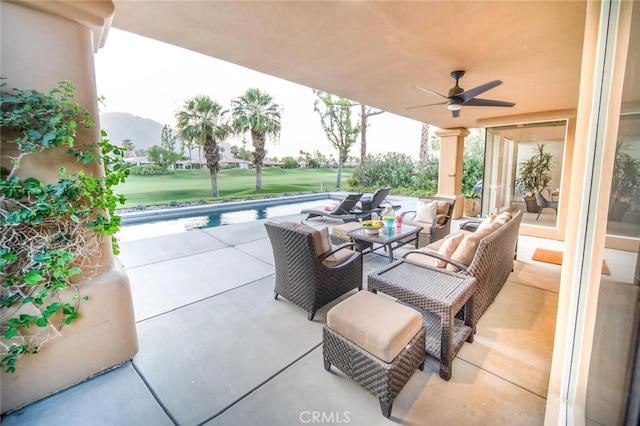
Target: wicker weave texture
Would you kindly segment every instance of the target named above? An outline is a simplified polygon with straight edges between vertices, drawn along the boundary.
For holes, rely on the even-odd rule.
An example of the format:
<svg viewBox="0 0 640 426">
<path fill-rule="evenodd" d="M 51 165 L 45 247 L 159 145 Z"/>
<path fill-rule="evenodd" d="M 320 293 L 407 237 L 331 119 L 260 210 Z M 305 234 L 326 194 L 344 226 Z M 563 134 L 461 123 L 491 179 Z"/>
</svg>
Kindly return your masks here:
<svg viewBox="0 0 640 426">
<path fill-rule="evenodd" d="M 334 331 L 325 325 L 323 329 L 323 357 L 325 361 L 335 366 L 345 374 L 379 399 L 384 415 L 388 417 L 385 406 L 390 414 L 392 403 L 416 370 L 423 365 L 425 357 L 424 347 L 425 343 L 425 331 L 424 326 L 409 343 L 391 363 L 387 363 L 377 358 Z"/>
<path fill-rule="evenodd" d="M 471 308 L 476 282 L 474 278 L 423 265 L 413 263 L 403 260 L 399 260 L 368 275 L 368 290 L 373 291 L 379 291 L 421 309 L 436 315 L 440 321 L 441 340 L 439 352 L 432 347 L 425 347 L 427 353 L 441 360 L 440 376 L 446 380 L 450 380 L 452 363 L 460 346 L 456 345 L 456 327 L 455 315 L 464 308 L 464 321 L 467 326 L 464 333 L 464 339 L 472 340 L 473 311 Z M 426 325 L 435 320 L 424 316 Z"/>
<path fill-rule="evenodd" d="M 468 269 L 466 275 L 477 278 L 477 286 L 473 302 L 474 320 L 473 324 L 474 328 L 480 318 L 491 305 L 512 271 L 522 216 L 522 212 L 518 211 L 510 221 L 497 230 L 481 240 L 475 255 Z"/>
<path fill-rule="evenodd" d="M 346 261 L 336 267 L 327 266 L 318 260 L 320 253 L 316 253 L 311 233 L 286 227 L 279 224 L 267 222 L 265 226 L 272 245 L 275 265 L 275 293 L 285 298 L 306 310 L 312 318 L 316 310 L 353 289 L 362 287 L 362 253 L 356 252 Z"/>
</svg>

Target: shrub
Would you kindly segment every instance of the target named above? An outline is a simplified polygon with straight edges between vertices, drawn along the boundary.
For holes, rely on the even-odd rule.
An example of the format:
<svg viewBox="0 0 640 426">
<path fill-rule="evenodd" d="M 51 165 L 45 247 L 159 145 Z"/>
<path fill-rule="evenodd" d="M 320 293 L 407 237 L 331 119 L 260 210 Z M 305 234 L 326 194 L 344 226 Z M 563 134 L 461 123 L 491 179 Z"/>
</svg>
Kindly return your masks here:
<svg viewBox="0 0 640 426">
<path fill-rule="evenodd" d="M 392 152 L 387 154 L 374 156 L 368 155 L 364 163 L 354 170 L 352 176 L 347 182 L 352 187 L 376 187 L 389 186 L 396 188 L 406 186 L 411 186 L 414 163 L 409 155 Z"/>
<path fill-rule="evenodd" d="M 137 175 L 161 175 L 174 174 L 174 171 L 154 164 L 146 164 L 144 165 L 134 166 L 130 168 L 130 174 Z"/>
<path fill-rule="evenodd" d="M 419 162 L 416 168 L 413 178 L 414 185 L 417 190 L 424 192 L 424 195 L 432 195 L 437 193 L 439 170 L 439 160 L 436 158 L 427 158 Z"/>
<path fill-rule="evenodd" d="M 288 156 L 283 158 L 283 168 L 286 169 L 298 168 L 298 164 L 297 160 L 292 157 Z"/>
</svg>

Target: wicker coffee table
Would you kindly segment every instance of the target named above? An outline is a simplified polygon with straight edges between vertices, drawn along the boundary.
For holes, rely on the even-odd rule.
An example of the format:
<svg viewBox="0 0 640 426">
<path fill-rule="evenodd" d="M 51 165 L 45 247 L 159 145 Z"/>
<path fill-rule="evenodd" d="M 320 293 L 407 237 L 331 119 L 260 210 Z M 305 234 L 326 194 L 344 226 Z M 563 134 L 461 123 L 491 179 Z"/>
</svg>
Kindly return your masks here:
<svg viewBox="0 0 640 426">
<path fill-rule="evenodd" d="M 391 228 L 384 227 L 379 230 L 377 234 L 371 234 L 367 233 L 367 228 L 360 228 L 348 233 L 352 240 L 362 246 L 366 247 L 366 244 L 360 244 L 361 241 L 378 244 L 378 248 L 371 245 L 368 249 L 363 250 L 363 254 L 372 252 L 384 247 L 388 254 L 389 259 L 389 263 L 393 262 L 393 250 L 409 243 L 414 242 L 415 248 L 418 249 L 418 236 L 423 227 L 419 226 L 407 225 L 403 224 L 401 227 L 394 226 Z"/>
<path fill-rule="evenodd" d="M 368 275 L 368 290 L 375 292 L 379 291 L 393 297 L 406 304 L 418 309 L 422 313 L 425 326 L 427 331 L 425 349 L 428 355 L 440 360 L 440 376 L 447 381 L 451 378 L 453 359 L 465 341 L 473 343 L 472 314 L 472 299 L 476 283 L 475 278 L 454 273 L 438 268 L 418 265 L 406 260 L 398 260 Z M 464 308 L 464 320 L 457 319 L 456 314 Z"/>
</svg>

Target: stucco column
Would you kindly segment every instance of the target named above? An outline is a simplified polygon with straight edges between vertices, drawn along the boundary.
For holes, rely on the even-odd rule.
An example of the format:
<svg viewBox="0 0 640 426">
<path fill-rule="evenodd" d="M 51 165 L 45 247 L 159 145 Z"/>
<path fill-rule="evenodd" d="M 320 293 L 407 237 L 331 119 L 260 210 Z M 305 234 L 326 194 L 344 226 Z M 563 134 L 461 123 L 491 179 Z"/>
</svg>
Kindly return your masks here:
<svg viewBox="0 0 640 426">
<path fill-rule="evenodd" d="M 99 141 L 100 133 L 94 65 L 94 54 L 103 42 L 114 12 L 114 4 L 110 1 L 77 2 L 73 1 L 13 2 L 3 1 L 0 6 L 1 73 L 9 88 L 32 89 L 47 93 L 63 80 L 70 80 L 76 87 L 75 99 L 92 114 L 96 125 L 93 129 L 80 130 L 74 144 L 79 147 Z M 17 362 L 15 374 L 2 372 L 2 412 L 14 409 L 72 385 L 132 358 L 138 347 L 131 293 L 127 276 L 112 252 L 109 238 L 105 238 L 99 258 L 94 260 L 98 274 L 80 286 L 80 295 L 89 297 L 79 307 L 80 318 L 62 329 L 62 335 L 53 339 L 43 346 L 38 354 L 24 356 Z M 88 174 L 101 177 L 105 171 L 98 163 L 82 166 L 66 154 L 66 148 L 48 150 L 24 159 L 16 175 L 21 178 L 32 176 L 46 182 L 56 182 L 59 167 L 65 167 L 71 172 L 81 168 Z M 13 144 L 3 143 L 2 150 L 10 151 Z"/>
<path fill-rule="evenodd" d="M 464 139 L 469 133 L 468 129 L 462 128 L 456 129 L 441 129 L 436 131 L 436 135 L 441 139 L 439 167 L 438 188 L 438 195 L 441 196 L 455 198 L 456 200 L 452 218 L 456 219 L 463 215 L 464 203 L 462 192 L 462 174 L 463 161 Z"/>
</svg>

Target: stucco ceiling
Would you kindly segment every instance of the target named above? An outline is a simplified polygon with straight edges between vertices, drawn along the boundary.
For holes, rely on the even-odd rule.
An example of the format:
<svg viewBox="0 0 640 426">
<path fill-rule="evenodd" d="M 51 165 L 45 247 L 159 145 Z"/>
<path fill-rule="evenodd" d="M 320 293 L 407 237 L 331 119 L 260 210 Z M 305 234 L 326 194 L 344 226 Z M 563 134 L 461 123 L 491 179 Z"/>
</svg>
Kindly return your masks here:
<svg viewBox="0 0 640 426">
<path fill-rule="evenodd" d="M 143 1 L 115 0 L 114 27 L 189 49 L 307 86 L 325 91 L 442 128 L 477 127 L 478 121 L 497 117 L 576 108 L 577 103 L 586 6 L 586 1 L 300 1 Z M 467 71 L 459 85 L 466 90 L 498 78 L 504 83 L 478 97 L 515 102 L 514 108 L 480 107 L 463 107 L 457 119 L 442 105 L 406 110 L 411 106 L 439 102 L 441 98 L 411 87 L 418 85 L 446 95 L 454 83 L 449 72 L 460 69 Z"/>
</svg>

